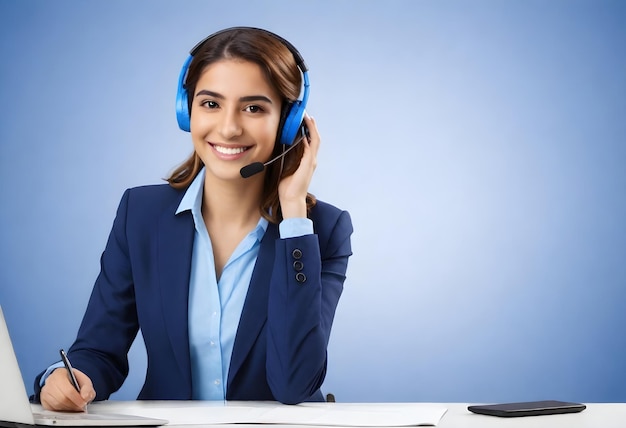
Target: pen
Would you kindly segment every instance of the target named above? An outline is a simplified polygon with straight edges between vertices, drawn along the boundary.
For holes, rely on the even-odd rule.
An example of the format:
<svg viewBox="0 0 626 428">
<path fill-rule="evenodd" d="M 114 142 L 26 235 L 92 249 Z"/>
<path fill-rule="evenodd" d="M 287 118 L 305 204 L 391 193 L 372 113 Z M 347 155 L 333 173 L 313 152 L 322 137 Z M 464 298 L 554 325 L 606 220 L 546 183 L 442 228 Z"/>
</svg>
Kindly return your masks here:
<svg viewBox="0 0 626 428">
<path fill-rule="evenodd" d="M 73 368 L 64 350 L 62 349 L 59 351 L 63 362 L 68 373 L 68 374 L 70 381 L 74 387 L 79 393 L 80 391 L 80 387 L 74 373 Z"/>
</svg>

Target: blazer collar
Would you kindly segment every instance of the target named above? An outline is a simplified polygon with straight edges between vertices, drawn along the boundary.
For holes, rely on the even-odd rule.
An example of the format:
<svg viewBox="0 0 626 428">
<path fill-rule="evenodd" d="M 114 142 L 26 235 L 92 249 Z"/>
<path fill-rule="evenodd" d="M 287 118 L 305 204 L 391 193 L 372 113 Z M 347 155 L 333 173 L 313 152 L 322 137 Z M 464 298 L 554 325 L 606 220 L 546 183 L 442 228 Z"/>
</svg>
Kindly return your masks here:
<svg viewBox="0 0 626 428">
<path fill-rule="evenodd" d="M 195 228 L 191 211 L 185 211 L 174 215 L 181 198 L 176 198 L 171 210 L 165 210 L 159 221 L 158 241 L 156 247 L 158 264 L 157 271 L 157 278 L 161 295 L 162 311 L 168 336 L 181 373 L 187 379 L 190 386 L 189 394 L 191 394 L 191 375 L 188 328 L 188 307 L 189 285 Z"/>
<path fill-rule="evenodd" d="M 270 223 L 262 240 L 257 260 L 252 275 L 239 324 L 235 340 L 229 369 L 228 380 L 229 384 L 241 367 L 266 322 L 269 296 L 269 286 L 275 258 L 275 242 L 279 235 L 279 230 L 276 224 Z"/>
</svg>

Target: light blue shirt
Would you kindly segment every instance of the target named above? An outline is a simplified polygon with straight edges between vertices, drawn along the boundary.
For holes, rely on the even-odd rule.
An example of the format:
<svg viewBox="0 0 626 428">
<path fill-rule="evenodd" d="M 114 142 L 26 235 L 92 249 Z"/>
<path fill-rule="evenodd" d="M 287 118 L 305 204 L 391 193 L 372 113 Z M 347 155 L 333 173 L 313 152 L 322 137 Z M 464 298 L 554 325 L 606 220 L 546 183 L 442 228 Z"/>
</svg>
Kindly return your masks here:
<svg viewBox="0 0 626 428">
<path fill-rule="evenodd" d="M 205 172 L 204 168 L 188 188 L 177 210 L 177 214 L 190 209 L 195 225 L 195 234 L 193 247 L 189 291 L 189 314 L 188 319 L 193 393 L 193 399 L 206 400 L 225 400 L 229 366 L 238 325 L 262 239 L 268 226 L 268 221 L 262 217 L 256 226 L 238 245 L 224 267 L 221 276 L 217 279 L 211 241 L 201 213 Z M 300 236 L 314 232 L 310 218 L 284 220 L 279 227 L 281 238 Z"/>
</svg>

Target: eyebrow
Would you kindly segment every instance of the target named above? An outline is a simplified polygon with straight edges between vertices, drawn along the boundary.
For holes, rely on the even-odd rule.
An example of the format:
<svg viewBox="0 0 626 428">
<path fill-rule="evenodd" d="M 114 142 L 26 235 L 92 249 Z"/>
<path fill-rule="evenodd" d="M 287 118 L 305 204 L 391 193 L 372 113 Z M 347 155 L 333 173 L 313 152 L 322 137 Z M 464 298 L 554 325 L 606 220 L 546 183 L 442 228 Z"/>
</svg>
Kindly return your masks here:
<svg viewBox="0 0 626 428">
<path fill-rule="evenodd" d="M 241 102 L 262 101 L 271 104 L 273 104 L 270 98 L 263 95 L 252 95 L 250 96 L 239 97 L 239 101 Z M 225 99 L 225 96 L 216 92 L 204 89 L 197 92 L 196 96 L 205 95 L 213 97 L 219 99 Z"/>
</svg>

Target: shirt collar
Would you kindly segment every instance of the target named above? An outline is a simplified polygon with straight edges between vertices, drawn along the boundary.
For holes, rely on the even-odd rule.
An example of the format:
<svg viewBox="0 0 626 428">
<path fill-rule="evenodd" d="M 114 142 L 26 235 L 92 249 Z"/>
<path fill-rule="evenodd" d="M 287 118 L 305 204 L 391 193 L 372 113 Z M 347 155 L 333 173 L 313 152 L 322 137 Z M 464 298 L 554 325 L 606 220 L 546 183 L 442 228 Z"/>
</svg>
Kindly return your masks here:
<svg viewBox="0 0 626 428">
<path fill-rule="evenodd" d="M 205 168 L 203 167 L 194 179 L 191 184 L 186 191 L 177 209 L 176 214 L 186 211 L 190 210 L 192 211 L 196 210 L 200 211 L 203 193 L 204 182 L 205 172 Z"/>
</svg>

